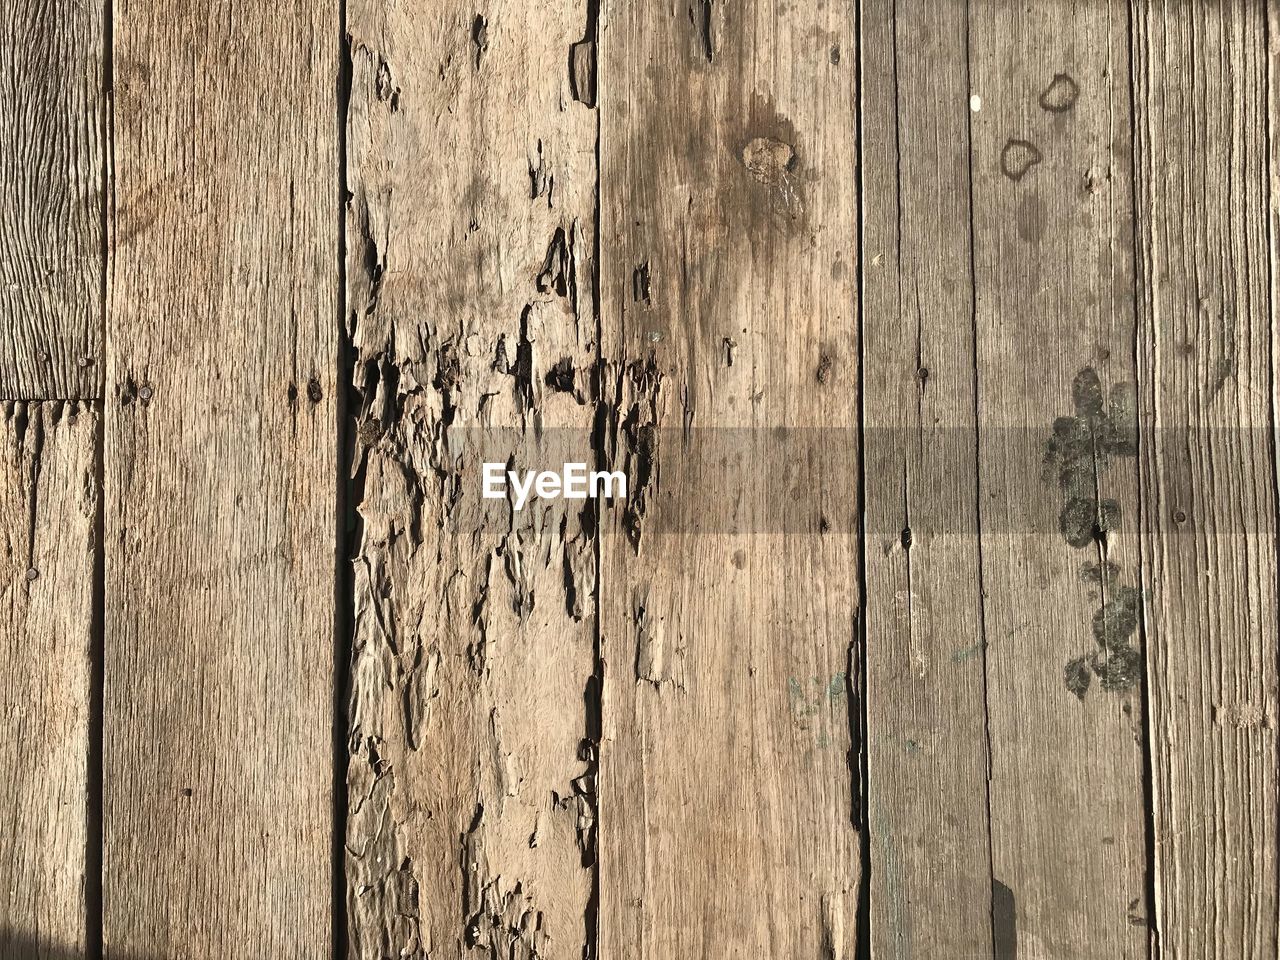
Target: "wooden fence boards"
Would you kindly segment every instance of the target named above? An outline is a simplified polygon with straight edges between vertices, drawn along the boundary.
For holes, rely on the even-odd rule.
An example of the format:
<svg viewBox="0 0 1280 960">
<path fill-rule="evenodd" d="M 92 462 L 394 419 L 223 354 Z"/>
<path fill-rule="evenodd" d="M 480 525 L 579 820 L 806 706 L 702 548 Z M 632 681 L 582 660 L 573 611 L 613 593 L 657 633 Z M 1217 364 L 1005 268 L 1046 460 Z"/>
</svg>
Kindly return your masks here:
<svg viewBox="0 0 1280 960">
<path fill-rule="evenodd" d="M 597 318 L 594 293 L 596 117 L 588 102 L 592 50 L 580 50 L 579 72 L 571 73 L 570 50 L 593 39 L 583 3 L 493 4 L 479 11 L 429 0 L 388 3 L 360 1 L 349 8 L 353 85 L 348 128 L 347 325 L 355 349 L 356 435 L 353 468 L 359 521 L 353 583 L 355 615 L 348 743 L 347 904 L 351 957 L 423 956 L 586 958 L 594 948 L 596 671 L 594 518 L 582 502 L 537 500 L 518 513 L 508 501 L 481 499 L 483 462 L 508 463 L 516 470 L 560 468 L 564 461 L 591 461 Z"/>
<path fill-rule="evenodd" d="M 5 718 L 6 734 L 0 741 L 0 821 L 0 957 L 83 955 L 92 921 L 86 905 L 93 605 L 98 484 L 94 470 L 98 415 L 92 407 L 72 402 L 27 403 L 6 401 L 0 411 L 0 530 L 4 531 L 0 596 L 0 714 Z"/>
<path fill-rule="evenodd" d="M 600 797 L 600 957 L 616 958 L 719 956 L 853 956 L 860 871 L 855 728 L 857 577 L 856 31 L 853 7 L 765 1 L 754 6 L 617 4 L 602 10 L 600 64 L 601 283 L 606 453 L 633 478 L 627 502 L 613 505 L 602 526 L 601 643 L 605 682 Z"/>
<path fill-rule="evenodd" d="M 1272 271 L 1274 158 L 1268 156 L 1275 34 L 1268 34 L 1268 4 L 1170 5 L 1137 2 L 1134 21 L 1138 247 L 1141 272 L 1138 349 L 1140 418 L 1151 438 L 1142 448 L 1145 628 L 1147 632 L 1157 942 L 1161 957 L 1263 957 L 1277 954 L 1277 633 L 1275 326 Z"/>
<path fill-rule="evenodd" d="M 991 875 L 987 793 L 988 757 L 977 507 L 977 447 L 971 230 L 967 22 L 965 4 L 864 4 L 861 23 L 863 170 L 863 445 L 866 452 L 865 517 L 868 831 L 871 864 L 869 937 L 872 956 L 992 956 Z"/>
<path fill-rule="evenodd" d="M 0 957 L 487 957 L 508 960 L 662 960 L 705 957 L 1273 959 L 1278 948 L 1277 517 L 1274 152 L 1275 4 L 1111 0 L 1019 6 L 988 0 L 482 3 L 381 0 L 276 5 L 15 0 L 0 10 L 0 442 L 0 717 Z M 627 472 L 629 493 L 599 501 L 483 497 L 485 463 L 525 472 L 574 462 Z"/>
<path fill-rule="evenodd" d="M 0 340 L 0 399 L 85 399 L 98 397 L 101 374 L 102 292 L 104 261 L 104 146 L 106 107 L 104 83 L 104 6 L 90 0 L 62 2 L 6 2 L 0 9 L 0 159 L 0 178 L 6 197 L 0 209 L 0 319 L 5 325 Z"/>
<path fill-rule="evenodd" d="M 107 956 L 216 958 L 326 955 L 331 947 L 333 806 L 334 608 L 336 455 L 337 223 L 336 142 L 337 8 L 323 4 L 244 7 L 216 1 L 186 4 L 125 0 L 114 9 L 116 236 L 110 306 L 105 442 L 104 943 Z"/>
</svg>

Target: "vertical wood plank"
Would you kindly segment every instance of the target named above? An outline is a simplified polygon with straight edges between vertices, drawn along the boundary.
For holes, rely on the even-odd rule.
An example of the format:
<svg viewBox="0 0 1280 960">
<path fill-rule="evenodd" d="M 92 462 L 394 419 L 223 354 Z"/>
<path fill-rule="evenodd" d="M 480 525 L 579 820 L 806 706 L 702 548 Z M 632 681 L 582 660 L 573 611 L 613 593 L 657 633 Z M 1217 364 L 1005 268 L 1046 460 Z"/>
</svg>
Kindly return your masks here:
<svg viewBox="0 0 1280 960">
<path fill-rule="evenodd" d="M 601 9 L 601 154 L 602 340 L 606 363 L 606 438 L 613 467 L 627 470 L 633 486 L 602 525 L 602 654 L 605 661 L 604 740 L 601 751 L 601 956 L 616 959 L 709 956 L 853 956 L 859 879 L 858 760 L 850 731 L 861 708 L 851 700 L 858 593 L 856 31 L 852 5 L 768 1 L 752 5 L 612 3 Z"/>
<path fill-rule="evenodd" d="M 98 488 L 95 476 L 95 443 L 99 416 L 81 403 L 5 403 L 0 414 L 0 561 L 0 714 L 5 718 L 6 734 L 0 741 L 0 823 L 0 955 L 7 957 L 82 956 L 86 945 L 86 869 L 92 618 Z"/>
<path fill-rule="evenodd" d="M 863 3 L 861 25 L 864 206 L 863 229 L 863 345 L 864 409 L 868 822 L 872 869 L 869 925 L 872 956 L 992 956 L 991 876 L 987 786 L 988 761 L 977 505 L 977 449 L 971 243 L 967 2 Z"/>
<path fill-rule="evenodd" d="M 104 31 L 103 4 L 94 0 L 73 0 L 69 4 L 38 0 L 0 5 L 0 157 L 0 183 L 5 184 L 5 202 L 0 208 L 0 314 L 5 332 L 0 341 L 0 398 L 84 399 L 97 397 L 100 390 L 104 221 L 103 129 L 106 110 L 103 71 Z"/>
<path fill-rule="evenodd" d="M 973 118 L 973 210 L 977 303 L 981 514 L 992 772 L 993 924 L 997 955 L 1137 958 L 1147 956 L 1143 759 L 1143 704 L 1135 457 L 1128 8 L 1120 2 L 1041 5 L 1032 16 L 1020 7 L 986 2 L 971 6 L 971 94 L 982 98 Z"/>
<path fill-rule="evenodd" d="M 245 5 L 213 0 L 184 4 L 125 0 L 115 5 L 116 224 L 105 433 L 104 945 L 107 956 L 321 957 L 331 949 L 336 441 L 337 239 L 337 4 Z"/>
<path fill-rule="evenodd" d="M 1139 305 L 1139 402 L 1142 421 L 1153 425 L 1142 455 L 1145 619 L 1149 647 L 1156 922 L 1161 957 L 1254 958 L 1277 955 L 1277 587 L 1275 471 L 1275 331 L 1272 267 L 1275 158 L 1269 155 L 1269 82 L 1275 84 L 1267 21 L 1273 3 L 1155 4 L 1139 0 L 1133 4 L 1139 251 L 1142 281 Z"/>
<path fill-rule="evenodd" d="M 355 482 L 358 529 L 353 575 L 355 614 L 348 745 L 347 900 L 351 957 L 460 956 L 472 949 L 490 957 L 569 960 L 595 956 L 595 759 L 598 704 L 595 639 L 596 520 L 581 501 L 536 499 L 519 511 L 507 500 L 482 500 L 483 463 L 509 464 L 513 470 L 560 469 L 564 462 L 591 462 L 596 360 L 594 28 L 583 0 L 527 5 L 489 1 L 474 7 L 429 0 L 355 0 L 348 9 L 353 87 L 348 119 L 348 331 L 355 349 Z"/>
</svg>

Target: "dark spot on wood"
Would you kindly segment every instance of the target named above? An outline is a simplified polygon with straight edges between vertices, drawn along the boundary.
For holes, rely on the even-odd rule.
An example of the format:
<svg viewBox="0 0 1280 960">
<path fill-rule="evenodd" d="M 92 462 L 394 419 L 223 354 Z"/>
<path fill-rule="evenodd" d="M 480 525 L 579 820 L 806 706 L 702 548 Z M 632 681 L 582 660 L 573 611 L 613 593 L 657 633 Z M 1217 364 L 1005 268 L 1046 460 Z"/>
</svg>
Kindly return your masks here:
<svg viewBox="0 0 1280 960">
<path fill-rule="evenodd" d="M 1012 890 L 998 880 L 993 878 L 991 907 L 994 960 L 1017 960 L 1018 949 L 1016 900 Z"/>
<path fill-rule="evenodd" d="M 1173 514 L 1173 519 L 1175 523 L 1180 524 L 1186 523 L 1188 518 L 1187 514 L 1181 510 L 1176 510 Z"/>
<path fill-rule="evenodd" d="M 487 20 L 482 14 L 476 14 L 471 26 L 471 41 L 474 48 L 474 63 L 476 71 L 480 70 L 481 60 L 488 48 L 487 27 Z"/>
<path fill-rule="evenodd" d="M 1120 587 L 1095 615 L 1093 621 L 1093 633 L 1099 646 L 1108 650 L 1117 651 L 1125 649 L 1138 624 L 1139 608 L 1141 597 L 1140 591 L 1132 587 Z"/>
<path fill-rule="evenodd" d="M 187 787 L 182 789 L 182 795 L 189 798 L 193 796 L 193 788 Z"/>
<path fill-rule="evenodd" d="M 1083 700 L 1091 684 L 1092 676 L 1089 666 L 1089 656 L 1080 656 L 1068 662 L 1064 670 L 1064 682 L 1067 689 L 1079 699 Z"/>
<path fill-rule="evenodd" d="M 832 356 L 828 354 L 822 354 L 819 359 L 815 374 L 815 379 L 819 384 L 824 385 L 828 383 L 831 378 L 831 373 L 834 361 Z"/>
<path fill-rule="evenodd" d="M 917 369 L 917 376 L 922 384 L 926 384 L 930 376 L 929 368 L 922 366 Z"/>
<path fill-rule="evenodd" d="M 1001 152 L 1000 163 L 1000 169 L 1006 177 L 1015 182 L 1021 181 L 1034 166 L 1042 162 L 1043 157 L 1039 149 L 1031 142 L 1019 139 L 1008 139 Z"/>
<path fill-rule="evenodd" d="M 298 388 L 296 383 L 291 382 L 288 386 L 286 392 L 288 404 L 291 406 L 295 406 L 298 396 Z"/>
<path fill-rule="evenodd" d="M 570 46 L 569 59 L 569 78 L 571 94 L 575 100 L 582 103 L 589 108 L 594 108 L 596 104 L 598 14 L 599 4 L 598 0 L 587 0 L 586 9 L 586 22 L 583 38 Z"/>
<path fill-rule="evenodd" d="M 722 341 L 724 352 L 726 366 L 732 367 L 734 362 L 734 351 L 738 345 L 737 341 L 730 337 L 724 337 Z"/>
<path fill-rule="evenodd" d="M 633 272 L 633 301 L 651 304 L 651 294 L 650 287 L 651 281 L 649 263 L 645 262 L 637 266 Z"/>
<path fill-rule="evenodd" d="M 739 549 L 734 552 L 732 560 L 734 566 L 738 569 L 744 569 L 747 564 L 747 555 L 745 551 L 741 549 Z"/>
<path fill-rule="evenodd" d="M 573 393 L 575 388 L 576 372 L 572 358 L 565 355 L 548 372 L 546 376 L 546 384 L 557 392 Z"/>
<path fill-rule="evenodd" d="M 307 395 L 310 402 L 317 405 L 323 398 L 323 392 L 320 384 L 316 376 L 309 379 L 307 386 Z"/>
<path fill-rule="evenodd" d="M 38 569 L 31 567 L 26 570 L 26 579 L 29 581 L 35 581 L 40 575 Z"/>
<path fill-rule="evenodd" d="M 841 63 L 841 51 L 839 45 L 833 45 L 830 49 L 829 56 L 830 64 L 837 66 Z"/>
<path fill-rule="evenodd" d="M 901 531 L 900 540 L 903 548 L 908 550 L 911 548 L 913 541 L 913 535 L 910 527 L 906 527 Z"/>
<path fill-rule="evenodd" d="M 1078 84 L 1070 75 L 1063 73 L 1057 73 L 1053 78 L 1050 84 L 1040 95 L 1038 101 L 1042 109 L 1054 113 L 1063 113 L 1068 112 L 1075 106 L 1080 90 Z"/>
</svg>

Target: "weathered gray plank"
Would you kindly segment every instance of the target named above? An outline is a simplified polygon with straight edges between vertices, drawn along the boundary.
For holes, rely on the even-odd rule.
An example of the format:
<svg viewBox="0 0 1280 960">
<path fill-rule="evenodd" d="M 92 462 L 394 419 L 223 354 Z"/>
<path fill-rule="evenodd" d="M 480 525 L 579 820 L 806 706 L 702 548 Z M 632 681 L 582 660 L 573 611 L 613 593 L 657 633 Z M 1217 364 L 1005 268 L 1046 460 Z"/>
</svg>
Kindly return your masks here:
<svg viewBox="0 0 1280 960">
<path fill-rule="evenodd" d="M 602 651 L 605 663 L 604 739 L 601 750 L 601 958 L 853 956 L 859 879 L 858 762 L 850 737 L 857 592 L 856 15 L 852 5 L 765 0 L 752 6 L 619 4 L 603 11 L 601 33 L 601 279 L 607 439 L 613 464 L 627 469 L 633 487 L 602 524 Z"/>
<path fill-rule="evenodd" d="M 976 278 L 981 515 L 990 739 L 994 938 L 998 955 L 1137 958 L 1147 956 L 1142 709 L 1134 443 L 1132 212 L 1127 8 L 1118 2 L 1045 4 L 1033 11 L 1002 3 L 973 4 L 970 27 L 973 116 L 973 214 Z"/>
<path fill-rule="evenodd" d="M 594 956 L 595 766 L 595 522 L 581 502 L 537 500 L 516 513 L 506 501 L 482 500 L 482 463 L 512 461 L 515 470 L 559 468 L 564 460 L 590 462 L 597 324 L 594 300 L 595 113 L 574 94 L 589 100 L 591 31 L 582 2 L 464 7 L 431 0 L 358 0 L 348 10 L 354 81 L 348 120 L 348 328 L 355 347 L 357 544 L 353 582 L 355 613 L 348 747 L 347 898 L 351 957 L 460 956 L 472 948 L 489 957 L 570 960 Z"/>
<path fill-rule="evenodd" d="M 4 184 L 5 200 L 0 209 L 0 319 L 4 332 L 0 342 L 0 398 L 93 398 L 100 391 L 105 183 L 103 137 L 106 102 L 103 79 L 104 9 L 102 2 L 33 0 L 0 5 L 0 148 L 0 183 Z"/>
<path fill-rule="evenodd" d="M 988 760 L 977 507 L 977 450 L 971 245 L 967 3 L 960 0 L 864 4 L 861 23 L 863 150 L 863 358 L 866 473 L 866 657 L 869 850 L 872 864 L 869 925 L 872 956 L 971 957 L 992 956 L 991 881 L 987 793 Z"/>
<path fill-rule="evenodd" d="M 175 6 L 161 0 L 126 0 L 114 8 L 117 225 L 108 356 L 105 444 L 104 943 L 108 956 L 212 958 L 321 957 L 331 948 L 336 440 L 335 383 L 338 308 L 335 78 L 337 73 L 337 4 L 238 5 L 210 0 Z"/>
<path fill-rule="evenodd" d="M 1268 152 L 1275 83 L 1273 5 L 1236 0 L 1217 4 L 1156 4 L 1134 2 L 1138 244 L 1142 276 L 1138 345 L 1140 415 L 1149 428 L 1142 454 L 1145 622 L 1148 637 L 1155 867 L 1156 932 L 1161 957 L 1248 960 L 1277 956 L 1277 591 L 1275 453 L 1274 179 L 1280 168 Z"/>
<path fill-rule="evenodd" d="M 0 739 L 0 824 L 0 957 L 83 955 L 87 937 L 86 873 L 92 621 L 98 486 L 94 470 L 98 414 L 82 404 L 5 402 L 0 413 L 0 694 L 0 716 L 5 717 L 6 735 Z"/>
</svg>

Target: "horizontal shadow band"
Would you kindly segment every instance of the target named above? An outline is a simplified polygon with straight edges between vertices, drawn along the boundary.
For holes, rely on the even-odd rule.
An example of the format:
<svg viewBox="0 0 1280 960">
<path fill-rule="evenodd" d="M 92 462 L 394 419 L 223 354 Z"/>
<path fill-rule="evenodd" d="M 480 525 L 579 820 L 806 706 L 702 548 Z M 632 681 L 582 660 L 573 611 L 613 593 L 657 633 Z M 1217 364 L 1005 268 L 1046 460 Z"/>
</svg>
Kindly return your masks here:
<svg viewBox="0 0 1280 960">
<path fill-rule="evenodd" d="M 365 470 L 367 500 L 382 476 L 398 484 L 408 479 L 415 493 L 415 512 L 438 519 L 442 530 L 545 523 L 544 511 L 586 509 L 593 496 L 599 499 L 605 535 L 615 512 L 624 526 L 652 534 L 866 534 L 878 538 L 913 537 L 918 544 L 930 535 L 1040 535 L 1061 537 L 1074 548 L 1141 529 L 1151 535 L 1271 535 L 1276 528 L 1273 511 L 1245 507 L 1268 502 L 1274 436 L 1270 428 L 1160 428 L 1140 434 L 1065 417 L 1051 429 L 1014 427 L 908 429 L 799 427 L 696 427 L 665 429 L 628 423 L 606 432 L 530 425 L 523 430 L 462 427 L 375 436 L 357 451 L 357 469 Z M 1210 496 L 1195 483 L 1209 465 L 1221 477 L 1253 477 L 1228 500 Z"/>
</svg>

